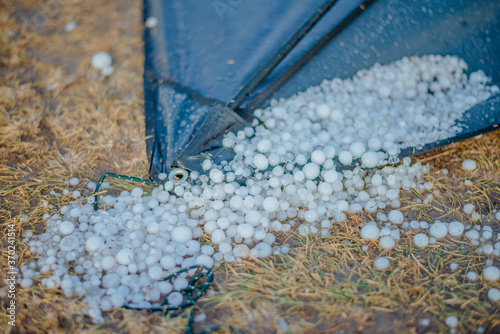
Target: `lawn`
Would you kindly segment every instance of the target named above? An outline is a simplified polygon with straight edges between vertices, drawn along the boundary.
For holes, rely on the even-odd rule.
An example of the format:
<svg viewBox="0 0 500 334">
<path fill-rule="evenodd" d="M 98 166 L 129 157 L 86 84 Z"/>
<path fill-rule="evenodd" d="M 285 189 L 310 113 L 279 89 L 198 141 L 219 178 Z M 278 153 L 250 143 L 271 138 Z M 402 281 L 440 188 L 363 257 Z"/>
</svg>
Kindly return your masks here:
<svg viewBox="0 0 500 334">
<path fill-rule="evenodd" d="M 85 191 L 85 183 L 97 181 L 103 173 L 110 172 L 146 178 L 149 166 L 145 146 L 142 78 L 144 61 L 142 35 L 141 1 L 95 1 L 67 0 L 29 1 L 0 0 L 0 212 L 2 252 L 1 271 L 7 275 L 8 225 L 14 225 L 18 267 L 36 258 L 23 241 L 22 233 L 27 230 L 39 235 L 45 228 L 43 214 L 55 214 L 60 207 L 71 202 L 73 190 Z M 196 332 L 214 325 L 222 325 L 253 333 L 448 333 L 446 318 L 452 314 L 459 318 L 457 333 L 495 333 L 500 332 L 500 303 L 488 300 L 487 293 L 492 287 L 500 288 L 500 281 L 487 282 L 481 276 L 474 282 L 465 277 L 471 269 L 481 274 L 488 259 L 498 267 L 500 258 L 477 251 L 481 245 L 473 245 L 465 236 L 455 239 L 447 237 L 423 249 L 416 248 L 412 240 L 418 230 L 403 231 L 395 249 L 382 250 L 377 243 L 361 239 L 360 231 L 363 224 L 375 218 L 374 214 L 349 214 L 345 222 L 333 225 L 330 235 L 301 237 L 297 232 L 277 234 L 278 245 L 290 244 L 290 252 L 263 260 L 249 259 L 240 264 L 225 264 L 214 270 L 215 282 L 209 293 L 198 301 L 196 312 L 207 314 L 207 320 L 195 324 Z M 435 185 L 431 191 L 403 191 L 401 209 L 408 221 L 460 221 L 465 224 L 489 226 L 494 230 L 493 244 L 500 231 L 500 222 L 494 215 L 500 208 L 500 132 L 496 131 L 414 157 L 412 161 L 433 166 L 424 178 Z M 83 302 L 73 299 L 66 299 L 60 290 L 50 290 L 36 281 L 31 289 L 16 288 L 16 327 L 6 325 L 8 302 L 6 282 L 0 283 L 0 331 L 7 333 L 143 333 L 182 333 L 186 324 L 185 318 L 165 318 L 160 315 L 123 309 L 107 312 L 105 324 L 94 325 L 82 314 Z M 112 54 L 115 71 L 110 77 L 104 77 L 89 65 L 92 55 L 100 50 Z M 388 271 L 374 271 L 373 262 L 380 255 L 392 260 Z M 462 208 L 467 203 L 473 203 L 481 218 L 475 222 Z M 461 166 L 463 159 L 474 159 L 479 167 L 473 171 L 464 170 Z M 112 181 L 111 189 L 133 189 L 130 182 Z M 73 188 L 66 182 L 75 176 L 83 181 Z M 76 22 L 75 30 L 65 31 L 68 22 Z M 458 270 L 449 269 L 452 263 L 458 264 Z"/>
</svg>

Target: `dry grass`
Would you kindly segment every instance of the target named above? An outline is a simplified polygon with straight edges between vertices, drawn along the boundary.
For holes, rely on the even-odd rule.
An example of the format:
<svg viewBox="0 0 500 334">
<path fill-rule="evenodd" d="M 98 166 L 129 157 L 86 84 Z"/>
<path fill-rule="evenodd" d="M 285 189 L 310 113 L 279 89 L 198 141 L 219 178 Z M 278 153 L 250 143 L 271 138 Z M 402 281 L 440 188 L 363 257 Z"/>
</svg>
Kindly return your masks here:
<svg viewBox="0 0 500 334">
<path fill-rule="evenodd" d="M 16 226 L 19 266 L 36 257 L 21 242 L 21 231 L 31 230 L 38 233 L 44 230 L 43 216 L 74 199 L 70 194 L 58 197 L 52 194 L 68 188 L 64 181 L 76 176 L 85 181 L 96 181 L 103 172 L 114 172 L 141 177 L 146 176 L 148 168 L 145 152 L 142 83 L 141 1 L 29 1 L 0 0 L 0 222 Z M 482 325 L 488 334 L 500 332 L 499 304 L 493 304 L 485 297 L 489 287 L 500 287 L 500 283 L 468 282 L 464 274 L 470 270 L 482 271 L 486 258 L 464 239 L 455 240 L 447 238 L 423 250 L 413 249 L 411 239 L 416 232 L 404 232 L 394 251 L 382 251 L 374 241 L 366 253 L 360 248 L 368 242 L 358 238 L 361 224 L 371 219 L 370 215 L 350 215 L 345 223 L 335 225 L 330 236 L 302 238 L 296 235 L 279 235 L 279 241 L 293 245 L 291 253 L 264 260 L 245 261 L 242 265 L 226 265 L 216 271 L 216 294 L 200 299 L 200 307 L 210 318 L 196 328 L 219 324 L 237 327 L 249 333 L 284 333 L 278 320 L 285 319 L 292 333 L 403 333 L 448 332 L 443 320 L 453 313 L 460 319 L 459 333 L 473 332 Z M 473 203 L 484 215 L 500 205 L 500 135 L 499 131 L 420 156 L 416 159 L 436 166 L 426 177 L 439 191 L 428 204 L 417 203 L 416 198 L 425 199 L 428 193 L 404 192 L 401 210 L 414 219 L 470 222 L 462 209 L 464 203 Z M 163 319 L 158 315 L 122 310 L 107 313 L 109 320 L 103 325 L 94 325 L 82 316 L 82 302 L 65 299 L 59 290 L 49 290 L 36 283 L 32 289 L 17 289 L 17 327 L 6 326 L 5 295 L 0 306 L 0 331 L 8 333 L 86 332 L 91 333 L 183 332 L 185 319 Z M 111 52 L 116 72 L 108 79 L 89 67 L 91 55 L 100 50 Z M 391 270 L 386 272 L 373 271 L 372 261 L 382 254 L 392 260 Z M 474 173 L 462 170 L 459 164 L 466 158 L 476 159 L 479 167 Z M 72 20 L 78 24 L 73 32 L 64 32 L 64 25 Z M 451 272 L 448 266 L 454 262 L 459 264 L 460 271 Z M 1 246 L 6 246 L 5 227 L 0 233 Z M 426 329 L 419 322 L 425 317 L 432 321 Z M 499 221 L 489 221 L 490 225 L 499 233 Z M 3 254 L 0 270 L 7 272 Z M 127 183 L 115 182 L 116 187 L 127 187 Z M 440 172 L 443 167 L 449 170 L 447 176 Z M 30 217 L 25 223 L 20 220 L 22 216 Z M 463 183 L 471 179 L 472 187 Z"/>
</svg>

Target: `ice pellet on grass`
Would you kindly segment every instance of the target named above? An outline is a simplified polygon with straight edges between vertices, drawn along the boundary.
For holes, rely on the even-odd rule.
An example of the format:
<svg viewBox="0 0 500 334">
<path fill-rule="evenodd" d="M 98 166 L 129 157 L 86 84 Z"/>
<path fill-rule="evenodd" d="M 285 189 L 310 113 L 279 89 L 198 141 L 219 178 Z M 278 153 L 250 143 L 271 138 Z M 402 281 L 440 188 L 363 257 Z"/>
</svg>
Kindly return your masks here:
<svg viewBox="0 0 500 334">
<path fill-rule="evenodd" d="M 380 242 L 380 247 L 384 249 L 391 249 L 395 247 L 395 243 L 394 239 L 389 236 L 385 236 L 381 238 L 380 237 L 379 244 Z"/>
<path fill-rule="evenodd" d="M 61 282 L 60 277 L 58 276 L 52 275 L 54 276 L 49 277 L 47 280 L 45 285 L 50 289 L 54 289 L 58 288 Z"/>
<path fill-rule="evenodd" d="M 429 243 L 429 239 L 426 234 L 420 233 L 415 235 L 413 241 L 415 245 L 416 246 L 420 248 L 426 248 Z"/>
<path fill-rule="evenodd" d="M 79 179 L 77 178 L 73 178 L 69 180 L 69 184 L 70 186 L 74 186 L 78 185 L 79 181 Z"/>
<path fill-rule="evenodd" d="M 101 74 L 104 76 L 110 76 L 114 71 L 114 67 L 110 65 L 106 67 L 101 70 Z"/>
<path fill-rule="evenodd" d="M 465 237 L 472 240 L 476 240 L 480 238 L 479 232 L 476 230 L 470 230 L 465 233 Z"/>
<path fill-rule="evenodd" d="M 468 214 L 472 213 L 475 209 L 475 206 L 472 204 L 465 204 L 463 208 L 464 213 Z"/>
<path fill-rule="evenodd" d="M 492 301 L 500 301 L 500 290 L 496 288 L 491 288 L 488 292 L 487 297 Z"/>
<path fill-rule="evenodd" d="M 101 70 L 105 69 L 107 67 L 111 66 L 112 62 L 112 58 L 111 57 L 107 52 L 102 51 L 94 54 L 91 60 L 91 66 L 95 68 Z"/>
<path fill-rule="evenodd" d="M 429 232 L 434 238 L 439 239 L 444 238 L 448 233 L 448 226 L 445 224 L 440 222 L 436 222 L 430 227 Z"/>
<path fill-rule="evenodd" d="M 70 22 L 69 22 L 65 25 L 64 30 L 65 32 L 69 32 L 73 31 L 76 27 L 76 22 L 72 21 Z"/>
<path fill-rule="evenodd" d="M 393 210 L 389 212 L 388 217 L 389 221 L 390 221 L 395 224 L 400 224 L 403 222 L 404 218 L 403 214 L 398 210 Z"/>
<path fill-rule="evenodd" d="M 367 224 L 361 229 L 360 235 L 362 239 L 371 240 L 376 240 L 378 239 L 380 230 L 379 229 L 376 224 L 369 224 L 371 223 Z"/>
<path fill-rule="evenodd" d="M 455 316 L 448 316 L 446 320 L 445 321 L 446 325 L 451 328 L 455 328 L 458 324 L 458 318 Z"/>
<path fill-rule="evenodd" d="M 384 257 L 379 257 L 374 261 L 374 265 L 375 269 L 379 271 L 383 271 L 388 269 L 390 265 L 390 262 L 388 258 Z"/>
<path fill-rule="evenodd" d="M 205 313 L 198 313 L 200 314 L 196 314 L 193 319 L 194 322 L 197 323 L 204 322 L 202 321 L 206 320 L 207 316 Z"/>
<path fill-rule="evenodd" d="M 426 327 L 430 325 L 430 320 L 427 318 L 422 319 L 420 321 L 420 325 L 423 325 L 421 326 Z"/>
<path fill-rule="evenodd" d="M 473 160 L 467 159 L 462 162 L 462 168 L 466 169 L 467 170 L 471 170 L 471 171 L 476 169 L 477 167 L 477 165 L 475 161 Z"/>
<path fill-rule="evenodd" d="M 455 221 L 453 222 L 451 222 L 448 226 L 448 231 L 450 235 L 454 237 L 458 237 L 462 235 L 464 231 L 464 226 L 461 222 Z"/>
<path fill-rule="evenodd" d="M 483 254 L 487 255 L 491 255 L 493 253 L 493 249 L 494 250 L 492 245 L 491 244 L 487 244 L 483 246 L 482 249 Z"/>
<path fill-rule="evenodd" d="M 496 268 L 498 267 L 491 266 L 487 266 L 483 271 L 483 276 L 485 280 L 490 281 L 497 281 L 500 277 L 500 269 Z"/>
</svg>

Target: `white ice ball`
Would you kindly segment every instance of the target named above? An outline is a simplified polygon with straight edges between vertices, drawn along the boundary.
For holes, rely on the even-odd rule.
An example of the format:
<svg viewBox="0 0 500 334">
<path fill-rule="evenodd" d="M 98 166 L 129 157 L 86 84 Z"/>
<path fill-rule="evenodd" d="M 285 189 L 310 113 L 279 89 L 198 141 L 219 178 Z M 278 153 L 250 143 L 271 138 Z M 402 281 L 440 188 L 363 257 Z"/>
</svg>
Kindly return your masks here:
<svg viewBox="0 0 500 334">
<path fill-rule="evenodd" d="M 265 258 L 269 257 L 272 253 L 272 247 L 268 243 L 262 242 L 260 243 L 258 243 L 254 248 L 257 253 L 256 257 L 257 256 L 259 258 Z"/>
<path fill-rule="evenodd" d="M 245 216 L 245 222 L 253 226 L 256 226 L 260 224 L 262 218 L 262 214 L 258 211 L 254 210 L 249 210 Z"/>
<path fill-rule="evenodd" d="M 69 213 L 71 217 L 76 218 L 80 216 L 82 212 L 83 211 L 79 208 L 74 208 L 72 209 L 71 209 Z"/>
<path fill-rule="evenodd" d="M 302 171 L 307 179 L 312 180 L 319 176 L 320 170 L 320 169 L 317 163 L 312 162 L 307 164 L 303 167 Z"/>
<path fill-rule="evenodd" d="M 216 229 L 212 234 L 211 236 L 211 240 L 213 243 L 218 245 L 219 244 L 225 240 L 226 236 L 224 231 L 220 229 Z"/>
<path fill-rule="evenodd" d="M 101 70 L 101 74 L 104 76 L 110 76 L 114 71 L 114 67 L 112 66 L 108 66 L 106 67 Z"/>
<path fill-rule="evenodd" d="M 263 207 L 265 211 L 270 212 L 274 212 L 278 210 L 279 206 L 279 202 L 277 198 L 273 197 L 268 197 L 264 199 L 263 203 Z"/>
<path fill-rule="evenodd" d="M 316 111 L 316 115 L 321 119 L 326 119 L 329 117 L 330 113 L 330 108 L 328 104 L 321 104 L 317 106 Z"/>
<path fill-rule="evenodd" d="M 103 270 L 110 270 L 114 265 L 115 259 L 113 256 L 107 255 L 109 256 L 104 256 L 101 260 L 101 266 Z"/>
<path fill-rule="evenodd" d="M 453 222 L 451 222 L 448 227 L 449 234 L 454 237 L 458 237 L 462 235 L 464 231 L 464 226 L 461 222 L 455 221 Z"/>
<path fill-rule="evenodd" d="M 399 224 L 398 225 L 403 223 L 404 217 L 403 213 L 398 210 L 393 210 L 389 212 L 388 217 L 389 221 L 390 221 L 395 224 Z"/>
<path fill-rule="evenodd" d="M 455 328 L 458 324 L 458 318 L 455 316 L 448 316 L 445 321 L 446 325 L 451 328 Z"/>
<path fill-rule="evenodd" d="M 171 235 L 172 240 L 178 243 L 183 244 L 187 243 L 188 241 L 193 239 L 193 237 L 192 230 L 187 226 L 177 226 L 172 230 Z"/>
<path fill-rule="evenodd" d="M 213 258 L 209 256 L 204 254 L 200 254 L 196 259 L 196 264 L 198 265 L 202 265 L 208 268 L 212 268 L 214 264 Z"/>
<path fill-rule="evenodd" d="M 155 17 L 148 17 L 145 22 L 145 27 L 150 29 L 155 28 L 158 24 L 159 22 L 157 18 Z"/>
<path fill-rule="evenodd" d="M 162 278 L 163 274 L 163 270 L 161 266 L 157 265 L 153 266 L 148 270 L 148 275 L 152 280 L 156 281 Z"/>
<path fill-rule="evenodd" d="M 496 267 L 492 266 L 489 266 L 484 269 L 483 274 L 484 279 L 488 281 L 497 281 L 500 277 L 500 270 Z"/>
<path fill-rule="evenodd" d="M 437 239 L 439 239 L 443 238 L 447 235 L 448 231 L 448 228 L 446 224 L 440 222 L 436 222 L 430 227 L 429 231 L 432 236 Z"/>
<path fill-rule="evenodd" d="M 341 151 L 338 156 L 338 158 L 341 164 L 345 165 L 349 165 L 352 163 L 353 157 L 352 153 L 348 151 Z"/>
<path fill-rule="evenodd" d="M 102 286 L 107 289 L 115 288 L 119 286 L 120 284 L 120 278 L 117 274 L 113 273 L 108 273 L 102 277 Z"/>
<path fill-rule="evenodd" d="M 59 287 L 61 282 L 60 277 L 55 275 L 49 277 L 46 282 L 46 286 L 50 289 L 55 289 Z"/>
<path fill-rule="evenodd" d="M 269 164 L 269 162 L 266 156 L 262 154 L 256 154 L 253 159 L 253 163 L 258 170 L 265 170 L 268 168 Z"/>
<path fill-rule="evenodd" d="M 420 248 L 424 248 L 428 245 L 429 241 L 429 239 L 426 234 L 421 233 L 414 235 L 413 241 L 415 245 L 416 246 Z"/>
<path fill-rule="evenodd" d="M 112 65 L 112 59 L 111 56 L 107 53 L 102 51 L 94 54 L 91 61 L 91 66 L 97 69 L 101 70 Z"/>
<path fill-rule="evenodd" d="M 169 294 L 173 289 L 173 287 L 171 283 L 167 281 L 162 281 L 158 283 L 158 288 L 161 294 Z"/>
<path fill-rule="evenodd" d="M 365 153 L 361 156 L 361 158 L 362 164 L 367 168 L 373 168 L 377 166 L 378 164 L 378 155 L 376 152 L 370 151 Z"/>
<path fill-rule="evenodd" d="M 69 180 L 69 185 L 71 186 L 75 186 L 79 183 L 79 179 L 77 178 L 73 178 Z"/>
<path fill-rule="evenodd" d="M 186 278 L 182 277 L 177 277 L 173 282 L 173 287 L 175 290 L 179 290 L 187 288 L 189 285 L 189 283 Z"/>
<path fill-rule="evenodd" d="M 209 176 L 212 182 L 216 183 L 220 183 L 224 181 L 224 174 L 221 170 L 217 169 L 212 169 L 209 174 Z"/>
<path fill-rule="evenodd" d="M 367 224 L 361 229 L 361 233 L 360 234 L 362 239 L 371 240 L 377 240 L 379 235 L 380 230 L 379 229 L 375 224 Z"/>
<path fill-rule="evenodd" d="M 170 255 L 165 255 L 161 257 L 160 261 L 160 265 L 161 265 L 163 269 L 168 270 L 174 267 L 175 267 L 176 263 L 175 258 Z"/>
<path fill-rule="evenodd" d="M 73 223 L 69 221 L 64 221 L 60 223 L 59 228 L 59 232 L 63 235 L 67 235 L 72 234 L 75 228 Z"/>
<path fill-rule="evenodd" d="M 378 138 L 370 138 L 368 142 L 368 147 L 374 151 L 377 151 L 381 149 L 382 145 L 382 143 L 380 139 Z"/>
<path fill-rule="evenodd" d="M 271 141 L 267 139 L 261 139 L 257 145 L 257 151 L 259 151 L 261 153 L 267 153 L 271 151 L 272 145 Z"/>
<path fill-rule="evenodd" d="M 246 238 L 251 238 L 254 234 L 255 230 L 253 226 L 249 224 L 239 224 L 237 228 L 237 232 L 241 237 Z"/>
<path fill-rule="evenodd" d="M 316 165 L 321 165 L 325 162 L 326 158 L 326 154 L 322 151 L 320 150 L 316 150 L 312 152 L 311 157 L 311 162 L 318 164 Z"/>
<path fill-rule="evenodd" d="M 23 278 L 20 282 L 21 286 L 24 288 L 29 288 L 33 286 L 33 280 L 30 278 Z"/>
<path fill-rule="evenodd" d="M 305 220 L 310 223 L 316 222 L 318 218 L 318 212 L 315 210 L 309 210 L 304 213 L 304 220 Z"/>
<path fill-rule="evenodd" d="M 168 306 L 172 306 L 173 307 L 181 305 L 184 299 L 184 297 L 182 293 L 176 291 L 171 293 L 170 293 L 167 298 Z"/>
<path fill-rule="evenodd" d="M 379 239 L 380 246 L 381 248 L 386 249 L 391 249 L 395 247 L 395 241 L 389 236 L 384 236 Z"/>
<path fill-rule="evenodd" d="M 475 161 L 473 160 L 467 159 L 462 162 L 462 168 L 466 169 L 467 170 L 471 170 L 471 171 L 476 169 L 477 167 L 477 165 Z"/>
<path fill-rule="evenodd" d="M 119 264 L 126 265 L 130 264 L 134 259 L 135 255 L 133 251 L 132 250 L 128 248 L 124 248 L 117 253 L 116 258 L 116 259 Z"/>
<path fill-rule="evenodd" d="M 98 236 L 93 236 L 86 240 L 86 250 L 89 252 L 93 252 L 103 247 L 104 243 L 104 241 L 102 237 Z"/>
<path fill-rule="evenodd" d="M 390 264 L 390 262 L 388 258 L 384 257 L 379 257 L 374 261 L 374 265 L 375 269 L 379 271 L 383 271 L 389 268 Z"/>
<path fill-rule="evenodd" d="M 475 209 L 475 206 L 472 204 L 465 204 L 463 208 L 464 213 L 468 214 L 472 213 Z"/>
<path fill-rule="evenodd" d="M 116 294 L 111 295 L 110 300 L 111 298 L 111 302 L 114 308 L 118 308 L 122 307 L 125 303 L 125 297 L 124 295 L 119 293 L 114 293 Z"/>
<path fill-rule="evenodd" d="M 496 288 L 491 288 L 488 292 L 488 294 L 487 295 L 490 300 L 495 301 L 500 301 L 500 290 Z"/>
<path fill-rule="evenodd" d="M 329 170 L 325 172 L 323 177 L 325 181 L 325 182 L 332 183 L 333 183 L 338 180 L 339 176 L 339 174 L 334 170 Z"/>
<path fill-rule="evenodd" d="M 69 235 L 61 239 L 59 243 L 59 247 L 61 251 L 69 252 L 76 249 L 80 246 L 80 240 L 77 236 L 73 235 Z"/>
<path fill-rule="evenodd" d="M 366 149 L 365 145 L 362 142 L 358 141 L 352 143 L 349 148 L 350 152 L 355 160 L 361 157 L 365 153 Z"/>
</svg>

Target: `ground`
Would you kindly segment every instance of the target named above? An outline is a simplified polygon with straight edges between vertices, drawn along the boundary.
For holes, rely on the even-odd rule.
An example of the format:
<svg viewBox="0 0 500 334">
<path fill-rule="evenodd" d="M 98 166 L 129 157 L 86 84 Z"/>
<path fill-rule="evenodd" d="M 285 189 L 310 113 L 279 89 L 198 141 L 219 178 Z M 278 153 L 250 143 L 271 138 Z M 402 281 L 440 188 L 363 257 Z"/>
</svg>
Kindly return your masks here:
<svg viewBox="0 0 500 334">
<path fill-rule="evenodd" d="M 0 211 L 2 252 L 1 271 L 7 273 L 7 225 L 14 224 L 18 266 L 35 257 L 22 242 L 22 231 L 44 232 L 43 214 L 56 212 L 58 207 L 74 199 L 70 196 L 55 197 L 51 191 L 60 193 L 69 186 L 63 183 L 73 177 L 95 182 L 105 171 L 140 177 L 147 177 L 148 163 L 145 151 L 142 78 L 143 60 L 141 1 L 95 1 L 67 0 L 29 1 L 0 0 Z M 206 313 L 209 320 L 195 325 L 196 332 L 213 325 L 233 326 L 247 333 L 286 333 L 286 323 L 290 333 L 447 333 L 450 329 L 443 323 L 448 315 L 456 315 L 459 319 L 458 333 L 474 333 L 480 325 L 488 333 L 500 333 L 500 304 L 491 302 L 485 295 L 491 287 L 500 288 L 500 282 L 467 281 L 464 274 L 471 269 L 481 273 L 487 258 L 465 239 L 445 239 L 423 250 L 415 249 L 411 241 L 415 232 L 404 232 L 394 251 L 382 251 L 374 241 L 366 253 L 361 248 L 369 243 L 359 238 L 360 226 L 372 218 L 367 214 L 349 215 L 347 222 L 333 226 L 330 236 L 301 238 L 295 234 L 278 236 L 279 242 L 292 244 L 291 253 L 262 260 L 245 261 L 242 265 L 225 265 L 215 271 L 215 292 L 200 299 L 197 311 Z M 500 205 L 500 132 L 497 131 L 412 158 L 414 162 L 428 163 L 433 166 L 426 178 L 440 192 L 426 205 L 416 201 L 429 193 L 404 192 L 401 211 L 420 220 L 459 220 L 466 223 L 491 225 L 496 232 L 500 232 L 500 222 L 487 215 Z M 108 311 L 106 324 L 95 325 L 82 315 L 83 303 L 77 300 L 67 300 L 59 290 L 50 290 L 37 283 L 30 289 L 16 289 L 16 327 L 6 325 L 8 300 L 3 280 L 1 284 L 0 330 L 5 333 L 87 332 L 92 333 L 182 333 L 186 322 L 183 318 L 165 319 L 161 315 L 125 310 Z M 90 58 L 97 51 L 108 51 L 113 57 L 115 72 L 108 79 L 90 67 Z M 391 270 L 383 272 L 373 270 L 373 260 L 380 255 L 388 256 L 392 262 Z M 461 210 L 465 203 L 473 203 L 484 217 L 475 223 Z M 463 159 L 473 159 L 479 164 L 476 171 L 467 171 L 460 168 Z M 76 22 L 76 28 L 68 33 L 63 29 L 68 22 Z M 455 261 L 460 269 L 452 273 L 449 265 Z M 430 319 L 430 326 L 422 326 L 421 319 Z M 132 185 L 118 182 L 113 187 L 128 187 Z M 471 180 L 474 185 L 465 185 L 464 180 Z M 441 172 L 444 167 L 450 172 L 446 175 Z M 498 257 L 492 261 L 498 265 Z"/>
</svg>

